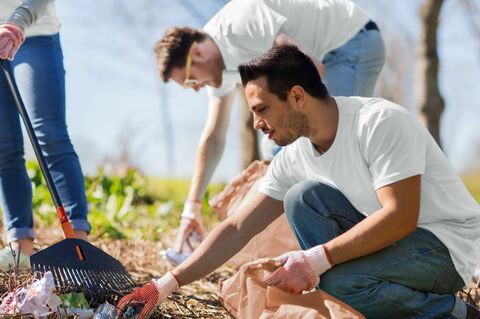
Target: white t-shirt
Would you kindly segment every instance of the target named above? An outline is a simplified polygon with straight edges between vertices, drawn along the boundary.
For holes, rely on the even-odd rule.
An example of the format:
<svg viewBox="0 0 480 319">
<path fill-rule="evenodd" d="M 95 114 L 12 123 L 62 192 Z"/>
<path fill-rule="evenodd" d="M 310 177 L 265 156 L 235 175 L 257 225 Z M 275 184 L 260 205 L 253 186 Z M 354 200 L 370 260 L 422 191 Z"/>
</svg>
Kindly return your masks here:
<svg viewBox="0 0 480 319">
<path fill-rule="evenodd" d="M 53 35 L 59 32 L 61 25 L 56 11 L 55 2 L 52 0 L 40 0 L 43 1 L 47 1 L 48 3 L 46 10 L 42 14 L 38 16 L 38 18 L 25 32 L 26 37 L 46 35 Z M 20 0 L 0 0 L 0 23 L 4 23 L 8 19 L 15 9 L 21 5 L 22 1 Z"/>
<path fill-rule="evenodd" d="M 357 210 L 367 217 L 382 208 L 376 196 L 376 190 L 384 186 L 421 173 L 420 212 L 418 226 L 431 231 L 448 249 L 457 271 L 467 284 L 471 278 L 480 254 L 480 206 L 468 191 L 433 138 L 421 123 L 407 110 L 391 102 L 379 98 L 335 97 L 339 110 L 339 124 L 334 142 L 327 152 L 320 156 L 307 138 L 301 138 L 284 148 L 272 161 L 262 185 L 259 190 L 268 196 L 282 201 L 288 189 L 297 183 L 306 180 L 317 180 L 332 186 L 341 191 Z"/>
<path fill-rule="evenodd" d="M 210 96 L 222 96 L 233 90 L 237 84 L 241 83 L 237 68 L 239 64 L 247 62 L 260 56 L 272 47 L 277 34 L 281 31 L 293 38 L 309 52 L 321 61 L 326 53 L 339 47 L 355 36 L 369 20 L 367 13 L 349 0 L 233 0 L 228 3 L 204 26 L 203 30 L 212 37 L 219 48 L 225 64 L 221 87 L 217 89 L 208 86 L 208 92 Z"/>
</svg>

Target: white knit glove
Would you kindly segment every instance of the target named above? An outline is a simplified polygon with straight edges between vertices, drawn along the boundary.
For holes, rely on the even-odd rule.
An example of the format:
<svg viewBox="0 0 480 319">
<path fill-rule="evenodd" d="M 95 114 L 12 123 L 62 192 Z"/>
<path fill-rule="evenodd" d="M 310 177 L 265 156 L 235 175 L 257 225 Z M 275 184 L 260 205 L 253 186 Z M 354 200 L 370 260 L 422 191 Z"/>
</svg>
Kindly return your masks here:
<svg viewBox="0 0 480 319">
<path fill-rule="evenodd" d="M 202 223 L 201 210 L 202 206 L 201 202 L 187 201 L 186 200 L 182 214 L 182 217 L 176 239 L 174 248 L 176 252 L 181 253 L 185 251 L 185 245 L 190 251 L 193 249 L 189 239 L 192 239 L 199 242 L 203 240 L 205 233 Z"/>
<path fill-rule="evenodd" d="M 303 291 L 309 291 L 316 287 L 320 281 L 320 275 L 330 269 L 333 265 L 329 260 L 329 258 L 323 245 L 319 245 L 305 251 L 295 251 L 286 253 L 276 258 L 275 259 L 279 266 L 275 271 L 265 278 L 264 283 L 270 286 L 276 286 L 294 293 L 300 294 Z"/>
</svg>

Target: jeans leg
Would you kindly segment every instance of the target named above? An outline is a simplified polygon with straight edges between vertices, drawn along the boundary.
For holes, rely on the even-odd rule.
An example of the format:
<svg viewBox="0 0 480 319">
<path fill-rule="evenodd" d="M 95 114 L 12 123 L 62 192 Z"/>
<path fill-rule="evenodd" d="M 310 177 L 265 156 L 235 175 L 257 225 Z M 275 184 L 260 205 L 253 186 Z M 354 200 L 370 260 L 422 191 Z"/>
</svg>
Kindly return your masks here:
<svg viewBox="0 0 480 319">
<path fill-rule="evenodd" d="M 289 223 L 299 242 L 302 249 L 307 249 L 314 246 L 325 243 L 346 231 L 366 217 L 356 210 L 340 191 L 332 187 L 317 181 L 305 181 L 295 185 L 289 189 L 284 198 L 284 209 Z"/>
<path fill-rule="evenodd" d="M 378 30 L 371 30 L 357 34 L 358 40 L 358 60 L 355 67 L 356 71 L 355 78 L 355 87 L 353 95 L 369 97 L 373 95 L 376 83 L 385 61 L 385 49 L 382 37 Z"/>
<path fill-rule="evenodd" d="M 416 231 L 389 247 L 370 255 L 335 266 L 329 271 L 322 275 L 319 287 L 341 300 L 346 302 L 369 318 L 447 318 L 453 310 L 456 300 L 454 294 L 464 286 L 463 281 L 455 269 L 447 248 L 429 231 L 419 228 Z"/>
<path fill-rule="evenodd" d="M 345 44 L 339 48 L 333 50 L 326 55 L 323 61 L 325 72 L 323 80 L 331 95 L 337 96 L 363 96 L 367 97 L 372 96 L 374 91 L 376 82 L 385 60 L 385 50 L 383 40 L 379 31 L 374 30 L 360 32 Z"/>
<path fill-rule="evenodd" d="M 34 238 L 33 227 L 32 204 L 32 193 L 31 184 L 26 171 L 24 163 L 24 158 L 23 139 L 18 112 L 10 93 L 3 75 L 0 75 L 0 202 L 3 214 L 3 221 L 7 236 L 7 242 L 27 238 Z"/>
<path fill-rule="evenodd" d="M 16 56 L 15 76 L 18 80 L 19 90 L 23 97 L 32 122 L 33 126 L 62 202 L 75 230 L 81 230 L 90 231 L 90 226 L 87 220 L 87 205 L 85 193 L 84 177 L 81 168 L 78 157 L 69 138 L 66 122 L 65 97 L 65 73 L 63 63 L 63 57 L 58 34 L 53 36 L 40 36 L 28 38 Z"/>
<path fill-rule="evenodd" d="M 335 266 L 321 276 L 320 288 L 355 308 L 369 318 L 445 318 L 449 316 L 457 300 L 453 294 L 463 287 L 464 283 L 456 271 L 447 249 L 430 231 L 419 228 L 415 232 L 390 246 L 373 254 Z M 318 182 L 306 181 L 296 185 L 289 190 L 284 200 L 287 218 L 303 249 L 323 243 L 339 235 L 361 221 L 363 217 L 338 190 Z"/>
</svg>

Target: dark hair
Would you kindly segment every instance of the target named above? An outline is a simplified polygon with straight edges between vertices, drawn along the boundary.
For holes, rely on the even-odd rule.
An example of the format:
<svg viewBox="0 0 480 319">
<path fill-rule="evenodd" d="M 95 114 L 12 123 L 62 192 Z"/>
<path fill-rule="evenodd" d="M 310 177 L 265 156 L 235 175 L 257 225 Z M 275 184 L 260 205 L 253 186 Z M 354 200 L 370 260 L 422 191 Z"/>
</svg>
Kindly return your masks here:
<svg viewBox="0 0 480 319">
<path fill-rule="evenodd" d="M 205 32 L 195 29 L 187 27 L 172 27 L 167 29 L 164 35 L 155 45 L 155 51 L 157 58 L 157 66 L 161 77 L 164 82 L 167 82 L 170 76 L 171 70 L 175 67 L 184 67 L 188 52 L 191 46 L 194 41 L 201 42 L 208 36 Z"/>
<path fill-rule="evenodd" d="M 287 93 L 293 86 L 298 85 L 302 87 L 310 95 L 317 98 L 323 99 L 329 96 L 326 88 L 322 81 L 317 69 L 311 58 L 306 55 L 293 45 L 282 45 L 271 49 L 255 60 L 239 65 L 238 69 L 244 86 L 250 81 L 257 79 L 265 75 L 267 82 L 269 91 L 278 96 L 281 100 L 286 101 L 287 97 Z"/>
</svg>

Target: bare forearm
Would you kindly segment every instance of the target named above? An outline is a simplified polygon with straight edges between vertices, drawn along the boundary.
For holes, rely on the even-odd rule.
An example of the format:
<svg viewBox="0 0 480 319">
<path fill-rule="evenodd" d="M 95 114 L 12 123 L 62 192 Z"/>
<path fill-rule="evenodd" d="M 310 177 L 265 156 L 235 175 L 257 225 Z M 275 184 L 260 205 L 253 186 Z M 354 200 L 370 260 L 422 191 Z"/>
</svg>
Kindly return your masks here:
<svg viewBox="0 0 480 319">
<path fill-rule="evenodd" d="M 189 192 L 188 199 L 194 201 L 200 201 L 202 198 L 217 166 L 223 152 L 224 146 L 224 141 L 215 140 L 213 137 L 208 137 L 203 139 L 197 152 L 197 156 L 194 173 Z"/>
<path fill-rule="evenodd" d="M 216 227 L 202 243 L 186 261 L 172 271 L 181 285 L 187 284 L 208 274 L 227 261 L 246 245 L 250 239 L 263 230 L 272 222 L 282 214 L 283 210 L 283 203 L 273 199 L 257 191 L 245 204 L 241 206 L 239 211 L 234 214 Z"/>
<path fill-rule="evenodd" d="M 414 223 L 406 221 L 401 214 L 390 214 L 386 209 L 382 209 L 362 221 L 348 231 L 330 241 L 325 245 L 335 265 L 373 253 L 391 245 L 395 242 L 403 238 L 416 229 L 416 219 Z"/>
<path fill-rule="evenodd" d="M 225 221 L 216 227 L 187 260 L 172 271 L 179 282 L 180 286 L 190 283 L 207 275 L 222 265 L 237 253 L 249 241 L 244 237 L 242 237 L 233 225 Z"/>
<path fill-rule="evenodd" d="M 208 184 L 220 159 L 223 152 L 232 103 L 235 95 L 235 90 L 220 98 L 215 98 L 211 97 L 209 100 L 209 112 L 206 124 L 202 134 L 197 152 L 195 169 L 188 197 L 189 200 L 197 201 L 201 200 L 206 190 Z"/>
<path fill-rule="evenodd" d="M 362 221 L 346 232 L 330 241 L 325 245 L 330 254 L 334 264 L 338 264 L 373 253 L 391 245 L 397 241 L 405 237 L 416 229 L 417 225 L 420 207 L 420 175 L 416 175 L 378 189 L 376 193 L 382 208 L 377 211 L 367 218 Z"/>
</svg>

